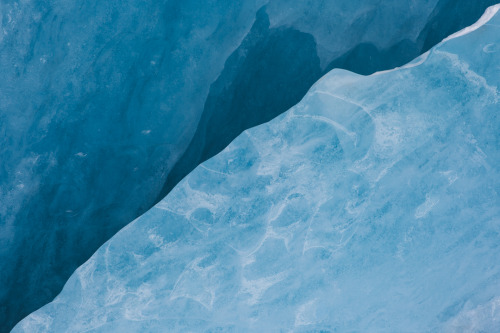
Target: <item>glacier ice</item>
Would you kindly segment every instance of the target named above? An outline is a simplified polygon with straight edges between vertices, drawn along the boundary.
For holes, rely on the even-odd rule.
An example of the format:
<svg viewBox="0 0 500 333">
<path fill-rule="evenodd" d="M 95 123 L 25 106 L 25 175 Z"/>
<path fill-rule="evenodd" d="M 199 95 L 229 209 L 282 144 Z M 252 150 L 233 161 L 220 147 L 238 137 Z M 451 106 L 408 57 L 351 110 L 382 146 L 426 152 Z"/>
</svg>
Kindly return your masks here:
<svg viewBox="0 0 500 333">
<path fill-rule="evenodd" d="M 442 43 L 404 67 L 367 76 L 335 69 L 317 81 L 300 103 L 268 123 L 245 131 L 217 156 L 200 165 L 153 208 L 120 231 L 73 274 L 57 298 L 19 323 L 13 332 L 227 331 L 452 332 L 498 332 L 500 328 L 500 162 L 500 56 L 500 5 L 489 8 L 480 24 Z"/>
<path fill-rule="evenodd" d="M 2 138 L 0 149 L 0 313 L 1 331 L 54 297 L 72 272 L 120 228 L 149 208 L 190 170 L 225 146 L 243 130 L 268 120 L 297 103 L 312 83 L 332 67 L 342 67 L 362 73 L 391 68 L 406 62 L 437 41 L 479 15 L 492 0 L 463 1 L 447 0 L 400 1 L 349 0 L 293 2 L 282 0 L 152 1 L 129 0 L 125 1 L 12 0 L 0 2 L 0 131 Z"/>
<path fill-rule="evenodd" d="M 254 25 L 239 47 L 227 60 L 224 69 L 210 89 L 197 129 L 187 149 L 169 172 L 165 186 L 160 194 L 161 199 L 185 176 L 200 163 L 215 155 L 244 130 L 270 120 L 296 104 L 312 84 L 322 75 L 334 68 L 342 68 L 361 74 L 367 74 L 400 66 L 421 54 L 450 34 L 475 22 L 489 5 L 494 5 L 496 0 L 471 1 L 467 0 L 440 0 L 426 19 L 424 28 L 416 28 L 412 34 L 405 30 L 419 19 L 412 17 L 405 18 L 403 35 L 390 36 L 386 33 L 399 28 L 395 16 L 407 9 L 417 14 L 415 5 L 402 2 L 386 4 L 390 7 L 383 11 L 369 10 L 355 2 L 338 6 L 333 2 L 323 6 L 321 14 L 309 17 L 310 12 L 303 7 L 310 7 L 310 3 L 300 3 L 289 9 L 295 17 L 307 13 L 305 22 L 292 20 L 294 29 L 276 28 L 273 18 L 276 10 L 282 16 L 283 7 L 271 8 L 271 25 L 266 16 L 258 13 Z M 347 25 L 331 27 L 338 18 L 342 23 L 354 8 L 348 6 L 356 7 L 356 19 L 350 19 Z M 384 27 L 368 23 L 379 19 L 387 19 L 389 26 Z M 342 36 L 355 34 L 354 43 Z M 423 1 L 417 6 L 426 6 Z"/>
</svg>

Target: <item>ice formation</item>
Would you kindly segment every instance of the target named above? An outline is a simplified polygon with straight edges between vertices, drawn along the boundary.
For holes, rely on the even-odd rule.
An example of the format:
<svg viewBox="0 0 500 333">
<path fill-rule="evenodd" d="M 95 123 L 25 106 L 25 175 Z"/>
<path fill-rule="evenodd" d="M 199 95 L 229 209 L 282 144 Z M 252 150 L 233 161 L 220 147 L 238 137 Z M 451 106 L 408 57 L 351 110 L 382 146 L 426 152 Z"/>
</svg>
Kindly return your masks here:
<svg viewBox="0 0 500 333">
<path fill-rule="evenodd" d="M 401 65 L 481 13 L 492 0 L 467 0 L 379 1 L 371 0 L 299 1 L 292 3 L 288 0 L 148 1 L 132 0 L 122 1 L 14 0 L 0 2 L 0 131 L 2 138 L 0 149 L 0 311 L 1 331 L 54 297 L 72 272 L 119 229 L 148 209 L 189 171 L 224 147 L 243 130 L 268 120 L 296 104 L 311 85 L 331 67 L 342 67 L 365 73 Z"/>
<path fill-rule="evenodd" d="M 13 332 L 56 332 L 85 331 L 100 332 L 229 331 L 448 332 L 500 332 L 500 162 L 500 30 L 500 5 L 490 8 L 480 25 L 442 43 L 405 67 L 364 77 L 344 70 L 333 70 L 315 84 L 300 103 L 272 121 L 244 132 L 218 155 L 199 166 L 160 203 L 119 232 L 74 273 L 56 299 L 18 324 Z"/>
</svg>

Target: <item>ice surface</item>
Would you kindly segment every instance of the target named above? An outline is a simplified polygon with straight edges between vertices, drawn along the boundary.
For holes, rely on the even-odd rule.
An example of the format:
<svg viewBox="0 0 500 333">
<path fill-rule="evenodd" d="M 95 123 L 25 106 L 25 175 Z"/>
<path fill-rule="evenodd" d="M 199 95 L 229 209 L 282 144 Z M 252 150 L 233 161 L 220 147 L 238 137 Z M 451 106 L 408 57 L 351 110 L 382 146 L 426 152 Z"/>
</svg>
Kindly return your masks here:
<svg viewBox="0 0 500 333">
<path fill-rule="evenodd" d="M 496 14 L 474 30 L 442 43 L 404 68 L 366 77 L 335 69 L 315 84 L 299 104 L 270 122 L 244 132 L 220 154 L 199 166 L 156 206 L 115 235 L 72 275 L 60 295 L 53 301 L 18 324 L 13 332 L 50 332 L 91 331 L 95 332 L 236 331 L 441 332 L 499 332 L 500 266 L 500 92 L 500 14 Z"/>
<path fill-rule="evenodd" d="M 0 149 L 0 308 L 0 331 L 7 330 L 18 320 L 54 297 L 72 272 L 119 229 L 148 209 L 187 173 L 202 161 L 218 152 L 243 130 L 271 119 L 296 104 L 311 85 L 331 67 L 342 67 L 365 73 L 401 65 L 418 55 L 427 45 L 437 42 L 478 15 L 492 0 L 465 1 L 447 0 L 401 1 L 358 0 L 308 1 L 271 0 L 163 1 L 128 1 L 14 0 L 0 2 L 0 130 L 2 138 Z"/>
</svg>

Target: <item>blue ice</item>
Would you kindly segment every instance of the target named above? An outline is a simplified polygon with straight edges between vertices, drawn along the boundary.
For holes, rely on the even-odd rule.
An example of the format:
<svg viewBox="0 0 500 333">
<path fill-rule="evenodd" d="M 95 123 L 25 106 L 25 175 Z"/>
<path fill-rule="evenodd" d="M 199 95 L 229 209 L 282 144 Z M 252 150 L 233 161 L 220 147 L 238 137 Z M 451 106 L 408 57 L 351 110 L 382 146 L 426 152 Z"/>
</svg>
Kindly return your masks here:
<svg viewBox="0 0 500 333">
<path fill-rule="evenodd" d="M 151 332 L 178 331 L 215 332 L 251 331 L 424 332 L 500 332 L 500 92 L 500 5 L 489 8 L 478 23 L 452 36 L 402 68 L 363 76 L 342 70 L 333 70 L 319 80 L 299 104 L 270 122 L 245 131 L 217 156 L 200 165 L 157 205 L 114 236 L 71 276 L 60 295 L 52 302 L 20 322 L 12 332 L 63 332 L 74 331 L 117 332 L 136 331 Z"/>
<path fill-rule="evenodd" d="M 141 1 L 10 0 L 0 2 L 0 305 L 0 320 L 8 329 L 23 317 L 53 299 L 69 276 L 117 231 L 153 206 L 195 166 L 219 152 L 244 130 L 269 120 L 297 104 L 314 82 L 333 67 L 342 67 L 364 74 L 403 65 L 452 32 L 473 22 L 493 0 L 425 0 L 419 1 L 337 0 L 333 1 L 245 0 L 196 1 L 192 0 Z"/>
</svg>

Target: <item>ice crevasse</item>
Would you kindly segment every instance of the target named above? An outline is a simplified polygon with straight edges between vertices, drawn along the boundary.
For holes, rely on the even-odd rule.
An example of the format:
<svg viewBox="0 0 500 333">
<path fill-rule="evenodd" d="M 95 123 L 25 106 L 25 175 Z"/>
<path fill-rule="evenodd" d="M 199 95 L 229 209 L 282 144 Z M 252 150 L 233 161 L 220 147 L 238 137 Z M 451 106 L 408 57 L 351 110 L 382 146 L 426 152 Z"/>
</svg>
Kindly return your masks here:
<svg viewBox="0 0 500 333">
<path fill-rule="evenodd" d="M 0 2 L 0 213 L 0 323 L 0 332 L 7 331 L 20 319 L 53 299 L 69 276 L 117 231 L 153 206 L 190 170 L 225 147 L 243 130 L 269 120 L 298 103 L 313 83 L 333 67 L 342 67 L 364 74 L 401 65 L 414 58 L 450 33 L 475 21 L 493 0 L 389 0 L 290 1 L 286 0 L 218 0 L 214 1 L 178 0 L 142 1 L 13 0 Z"/>
<path fill-rule="evenodd" d="M 455 35 L 407 65 L 393 70 L 363 77 L 344 70 L 333 70 L 318 81 L 299 104 L 266 124 L 245 131 L 217 156 L 200 165 L 157 205 L 114 236 L 71 276 L 59 297 L 18 324 L 12 332 L 129 331 L 321 331 L 422 332 L 426 331 L 495 332 L 500 331 L 500 149 L 500 91 L 500 4 L 489 8 L 477 24 Z"/>
</svg>

